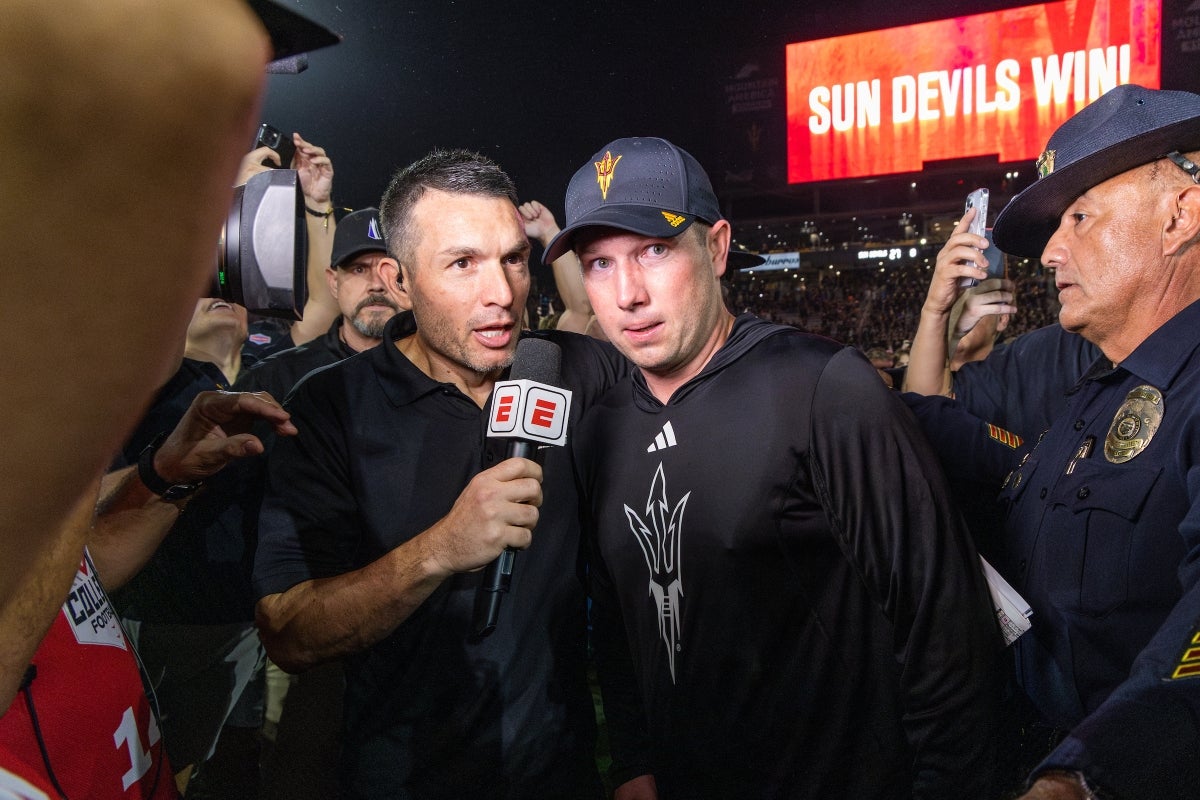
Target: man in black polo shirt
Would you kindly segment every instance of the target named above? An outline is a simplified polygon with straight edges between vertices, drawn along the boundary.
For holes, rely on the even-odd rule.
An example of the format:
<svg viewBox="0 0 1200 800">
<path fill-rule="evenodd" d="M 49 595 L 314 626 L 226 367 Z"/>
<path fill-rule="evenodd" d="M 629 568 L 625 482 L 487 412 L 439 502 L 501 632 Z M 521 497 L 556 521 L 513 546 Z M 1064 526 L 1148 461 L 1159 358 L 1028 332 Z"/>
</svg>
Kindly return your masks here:
<svg viewBox="0 0 1200 800">
<path fill-rule="evenodd" d="M 347 675 L 342 786 L 350 797 L 596 798 L 601 792 L 594 762 L 594 715 L 585 676 L 585 598 L 579 570 L 577 495 L 569 460 L 559 448 L 549 448 L 543 468 L 526 459 L 504 459 L 504 449 L 485 438 L 488 396 L 513 359 L 529 284 L 529 251 L 512 183 L 491 161 L 470 152 L 435 152 L 396 174 L 380 205 L 386 238 L 413 310 L 390 320 L 384 346 L 311 374 L 295 388 L 289 406 L 299 433 L 296 441 L 280 440 L 269 462 L 255 573 L 260 631 L 271 659 L 295 672 L 332 659 L 345 658 Z M 563 350 L 562 384 L 573 391 L 573 417 L 627 369 L 614 350 L 587 337 L 542 331 Z M 493 635 L 471 640 L 472 608 L 480 569 L 507 547 L 523 548 Z"/>
</svg>

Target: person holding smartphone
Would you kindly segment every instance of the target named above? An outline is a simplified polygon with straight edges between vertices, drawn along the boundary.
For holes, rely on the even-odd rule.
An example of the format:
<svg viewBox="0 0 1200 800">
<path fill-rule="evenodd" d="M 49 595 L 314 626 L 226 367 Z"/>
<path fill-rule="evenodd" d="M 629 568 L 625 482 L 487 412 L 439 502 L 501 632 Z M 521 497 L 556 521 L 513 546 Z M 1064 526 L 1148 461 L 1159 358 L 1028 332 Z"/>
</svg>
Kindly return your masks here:
<svg viewBox="0 0 1200 800">
<path fill-rule="evenodd" d="M 297 132 L 288 137 L 265 122 L 260 128 L 255 147 L 243 157 L 235 185 L 241 185 L 258 173 L 274 168 L 293 169 L 297 171 L 305 202 L 308 240 L 307 297 L 301 320 L 287 325 L 270 318 L 252 321 L 245 349 L 250 361 L 256 361 L 312 340 L 323 334 L 341 313 L 326 288 L 325 271 L 329 265 L 338 221 L 332 198 L 334 171 L 332 161 L 325 149 L 306 140 Z"/>
</svg>

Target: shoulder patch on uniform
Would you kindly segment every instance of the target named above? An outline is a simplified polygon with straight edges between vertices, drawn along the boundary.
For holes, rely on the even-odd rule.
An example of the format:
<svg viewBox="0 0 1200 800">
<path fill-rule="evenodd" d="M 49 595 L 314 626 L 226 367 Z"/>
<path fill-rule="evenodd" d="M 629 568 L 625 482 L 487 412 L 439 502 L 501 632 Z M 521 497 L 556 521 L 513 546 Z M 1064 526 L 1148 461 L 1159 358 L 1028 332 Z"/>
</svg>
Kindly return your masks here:
<svg viewBox="0 0 1200 800">
<path fill-rule="evenodd" d="M 988 437 L 1014 450 L 1018 449 L 1022 445 L 1023 441 L 1021 437 L 1011 432 L 1001 428 L 993 424 L 987 423 Z"/>
<path fill-rule="evenodd" d="M 1188 678 L 1200 677 L 1200 631 L 1194 631 L 1189 641 L 1185 646 L 1179 659 L 1171 674 L 1170 679 L 1174 680 Z"/>
</svg>

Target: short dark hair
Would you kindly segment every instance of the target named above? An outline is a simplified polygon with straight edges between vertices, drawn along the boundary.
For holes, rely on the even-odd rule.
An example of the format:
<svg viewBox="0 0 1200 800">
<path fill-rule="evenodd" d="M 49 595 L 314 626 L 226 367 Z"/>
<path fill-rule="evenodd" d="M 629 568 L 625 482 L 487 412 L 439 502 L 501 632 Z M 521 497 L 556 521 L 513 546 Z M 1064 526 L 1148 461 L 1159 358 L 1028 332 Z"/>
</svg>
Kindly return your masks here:
<svg viewBox="0 0 1200 800">
<path fill-rule="evenodd" d="M 436 150 L 395 173 L 383 195 L 380 205 L 380 219 L 389 254 L 400 262 L 411 265 L 409 258 L 414 242 L 410 223 L 413 208 L 426 191 L 431 189 L 445 192 L 507 198 L 516 205 L 518 201 L 515 185 L 507 174 L 492 160 L 478 153 L 462 149 Z"/>
</svg>

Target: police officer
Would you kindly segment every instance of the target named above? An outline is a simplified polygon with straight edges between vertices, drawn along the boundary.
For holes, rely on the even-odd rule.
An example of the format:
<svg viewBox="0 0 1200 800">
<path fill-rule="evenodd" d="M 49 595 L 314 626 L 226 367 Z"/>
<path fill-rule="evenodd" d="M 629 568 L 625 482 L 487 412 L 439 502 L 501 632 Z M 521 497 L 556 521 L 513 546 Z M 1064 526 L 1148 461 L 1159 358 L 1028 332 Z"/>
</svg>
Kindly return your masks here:
<svg viewBox="0 0 1200 800">
<path fill-rule="evenodd" d="M 1068 120 L 1053 135 L 1038 162 L 1040 179 L 1013 199 L 995 221 L 994 239 L 1002 251 L 1040 259 L 1056 271 L 1061 325 L 1093 342 L 1104 354 L 1087 371 L 1050 429 L 1008 480 L 1001 498 L 1006 510 L 1003 569 L 1034 608 L 1032 632 L 1016 642 L 1016 676 L 1046 723 L 1060 731 L 1061 741 L 1033 772 L 1027 798 L 1194 798 L 1200 775 L 1200 509 L 1200 197 L 1196 161 L 1200 147 L 1200 95 L 1127 85 L 1112 90 Z"/>
</svg>

